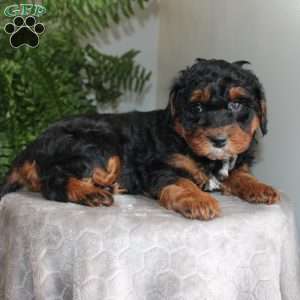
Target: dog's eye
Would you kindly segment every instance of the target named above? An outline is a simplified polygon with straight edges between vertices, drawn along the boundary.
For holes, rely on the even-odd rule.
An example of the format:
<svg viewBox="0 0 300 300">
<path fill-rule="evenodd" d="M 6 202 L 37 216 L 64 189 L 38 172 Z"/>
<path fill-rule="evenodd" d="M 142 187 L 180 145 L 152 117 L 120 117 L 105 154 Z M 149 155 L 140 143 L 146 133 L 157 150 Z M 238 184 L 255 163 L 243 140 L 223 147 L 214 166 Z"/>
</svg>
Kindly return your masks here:
<svg viewBox="0 0 300 300">
<path fill-rule="evenodd" d="M 235 112 L 239 112 L 242 108 L 242 104 L 241 104 L 237 102 L 231 102 L 228 104 L 228 108 L 232 111 Z"/>
</svg>

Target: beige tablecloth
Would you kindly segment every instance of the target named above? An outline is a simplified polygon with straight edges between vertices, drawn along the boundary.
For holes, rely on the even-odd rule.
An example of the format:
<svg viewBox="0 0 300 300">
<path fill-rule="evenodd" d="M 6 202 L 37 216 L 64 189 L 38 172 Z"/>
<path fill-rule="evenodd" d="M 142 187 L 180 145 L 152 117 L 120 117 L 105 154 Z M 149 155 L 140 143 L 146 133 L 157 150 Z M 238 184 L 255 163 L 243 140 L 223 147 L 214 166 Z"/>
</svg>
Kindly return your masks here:
<svg viewBox="0 0 300 300">
<path fill-rule="evenodd" d="M 0 299 L 21 300 L 58 300 L 62 299 L 91 300 L 205 300 L 300 300 L 300 290 L 299 258 L 297 251 L 294 217 L 291 203 L 285 199 L 278 206 L 252 205 L 235 198 L 217 196 L 221 203 L 223 213 L 221 217 L 207 222 L 185 219 L 177 214 L 159 207 L 156 201 L 142 197 L 124 196 L 117 196 L 114 206 L 107 208 L 89 208 L 77 205 L 46 201 L 38 195 L 27 193 L 8 194 L 0 203 Z"/>
</svg>

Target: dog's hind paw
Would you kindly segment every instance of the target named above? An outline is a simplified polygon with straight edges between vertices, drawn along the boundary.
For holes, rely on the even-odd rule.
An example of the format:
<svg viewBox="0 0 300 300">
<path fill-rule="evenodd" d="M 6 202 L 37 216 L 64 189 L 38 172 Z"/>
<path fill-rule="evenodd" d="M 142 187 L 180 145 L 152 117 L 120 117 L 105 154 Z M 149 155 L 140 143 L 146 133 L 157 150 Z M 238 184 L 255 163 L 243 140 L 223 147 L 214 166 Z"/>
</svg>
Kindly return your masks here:
<svg viewBox="0 0 300 300">
<path fill-rule="evenodd" d="M 113 203 L 113 199 L 112 195 L 108 193 L 106 194 L 103 193 L 99 194 L 95 193 L 95 194 L 86 195 L 86 197 L 78 202 L 78 204 L 80 204 L 91 207 L 106 206 L 111 206 Z"/>
<path fill-rule="evenodd" d="M 71 202 L 92 207 L 103 206 L 111 206 L 113 203 L 113 198 L 112 194 L 114 189 L 108 186 L 104 187 L 95 186 L 92 180 L 86 180 L 82 179 L 70 178 L 67 186 L 68 200 Z"/>
</svg>

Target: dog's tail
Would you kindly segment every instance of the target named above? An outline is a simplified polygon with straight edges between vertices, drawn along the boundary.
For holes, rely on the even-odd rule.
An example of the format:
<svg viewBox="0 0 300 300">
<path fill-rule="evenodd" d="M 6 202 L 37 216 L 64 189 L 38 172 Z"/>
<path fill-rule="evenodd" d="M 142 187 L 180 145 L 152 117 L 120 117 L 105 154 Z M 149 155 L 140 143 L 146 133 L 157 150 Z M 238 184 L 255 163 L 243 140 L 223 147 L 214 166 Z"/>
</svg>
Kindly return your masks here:
<svg viewBox="0 0 300 300">
<path fill-rule="evenodd" d="M 13 176 L 14 175 L 9 173 L 6 177 L 6 178 L 2 184 L 0 184 L 0 201 L 6 194 L 14 192 L 22 188 L 23 186 L 23 185 L 18 178 Z"/>
</svg>

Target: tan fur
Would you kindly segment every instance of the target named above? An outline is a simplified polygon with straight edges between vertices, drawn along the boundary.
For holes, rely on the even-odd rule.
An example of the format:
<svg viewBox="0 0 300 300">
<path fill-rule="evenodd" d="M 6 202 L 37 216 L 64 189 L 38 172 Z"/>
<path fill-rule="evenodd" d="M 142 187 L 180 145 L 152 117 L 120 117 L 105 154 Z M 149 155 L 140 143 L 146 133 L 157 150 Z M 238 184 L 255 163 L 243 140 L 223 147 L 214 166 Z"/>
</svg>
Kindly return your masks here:
<svg viewBox="0 0 300 300">
<path fill-rule="evenodd" d="M 206 89 L 201 89 L 195 90 L 192 94 L 191 98 L 191 102 L 195 102 L 206 103 L 210 100 L 211 95 L 209 87 L 204 88 Z"/>
<path fill-rule="evenodd" d="M 211 159 L 216 159 L 211 155 L 212 147 L 210 138 L 216 137 L 221 135 L 228 137 L 228 144 L 224 150 L 225 151 L 224 155 L 231 156 L 239 154 L 245 151 L 249 146 L 255 133 L 259 126 L 259 121 L 256 115 L 252 121 L 248 129 L 244 130 L 237 125 L 239 124 L 234 124 L 226 126 L 219 128 L 201 128 L 192 133 L 185 130 L 178 120 L 175 123 L 175 129 L 177 133 L 185 139 L 187 143 L 193 150 L 197 154 L 201 156 L 205 156 Z M 218 159 L 224 159 L 227 157 L 218 157 Z"/>
<path fill-rule="evenodd" d="M 116 181 L 120 174 L 121 168 L 121 162 L 119 157 L 118 156 L 114 156 L 110 158 L 109 159 L 107 165 L 106 170 L 104 170 L 100 168 L 95 168 L 92 177 L 94 183 L 101 185 L 113 185 Z"/>
<path fill-rule="evenodd" d="M 254 176 L 249 173 L 249 168 L 245 166 L 240 168 L 233 171 L 230 175 L 223 183 L 223 194 L 233 195 L 252 203 L 259 203 L 274 204 L 280 200 L 280 195 L 274 188 L 263 183 L 257 180 Z"/>
<path fill-rule="evenodd" d="M 19 168 L 14 169 L 8 179 L 8 182 L 13 183 L 18 183 L 23 186 L 34 192 L 39 192 L 41 188 L 40 178 L 39 178 L 37 165 L 35 161 L 31 162 L 27 161 Z"/>
<path fill-rule="evenodd" d="M 185 171 L 192 175 L 193 178 L 199 187 L 203 187 L 207 182 L 209 178 L 207 176 L 204 172 L 197 164 L 194 160 L 189 157 L 185 155 L 179 154 L 174 154 L 168 159 L 167 163 L 173 167 L 184 170 Z"/>
<path fill-rule="evenodd" d="M 98 167 L 94 169 L 91 178 L 83 179 L 70 178 L 67 188 L 68 192 L 68 196 L 71 201 L 76 202 L 90 206 L 95 206 L 104 205 L 108 206 L 113 204 L 112 195 L 114 194 L 118 194 L 126 192 L 126 189 L 122 188 L 117 181 L 121 171 L 121 161 L 118 156 L 114 156 L 108 159 L 106 168 L 104 169 Z"/>
<path fill-rule="evenodd" d="M 111 192 L 105 190 L 101 188 L 95 186 L 91 179 L 79 179 L 72 177 L 68 180 L 67 189 L 68 198 L 71 202 L 78 203 L 93 207 L 99 206 L 103 205 L 108 206 L 112 205 L 113 201 Z"/>
<path fill-rule="evenodd" d="M 121 171 L 121 162 L 119 156 L 114 156 L 108 159 L 107 165 L 105 169 L 99 168 L 95 168 L 90 178 L 83 179 L 79 179 L 72 177 L 70 178 L 67 186 L 68 198 L 73 202 L 79 203 L 90 206 L 96 206 L 103 205 L 110 206 L 113 202 L 112 198 L 112 194 L 116 194 L 126 192 L 126 190 L 121 187 L 117 181 Z"/>
<path fill-rule="evenodd" d="M 166 208 L 171 209 L 175 211 L 180 213 L 187 218 L 196 219 L 208 220 L 220 215 L 220 208 L 218 203 L 215 198 L 208 193 L 202 191 L 191 181 L 187 179 L 182 178 L 175 183 L 167 186 L 162 189 L 160 193 L 159 200 L 160 204 Z"/>
<path fill-rule="evenodd" d="M 240 87 L 234 87 L 230 88 L 230 89 L 228 93 L 228 96 L 231 101 L 234 101 L 241 97 L 249 95 L 248 94 L 248 93 L 244 88 Z"/>
</svg>

